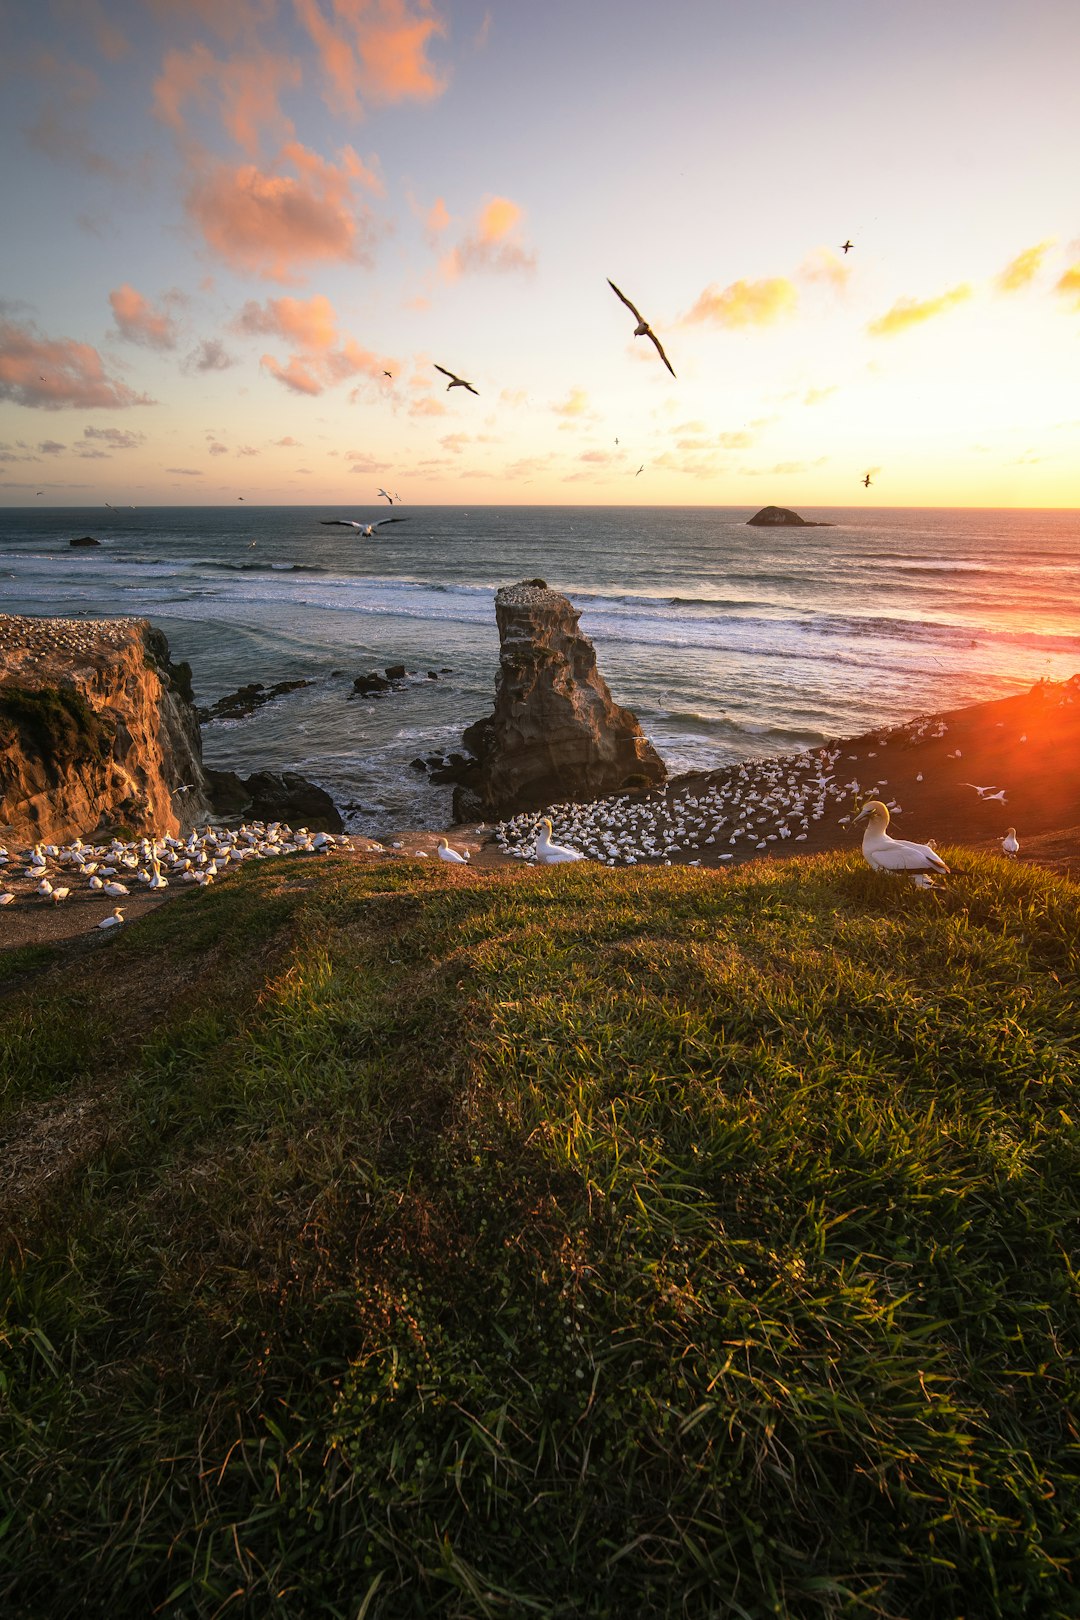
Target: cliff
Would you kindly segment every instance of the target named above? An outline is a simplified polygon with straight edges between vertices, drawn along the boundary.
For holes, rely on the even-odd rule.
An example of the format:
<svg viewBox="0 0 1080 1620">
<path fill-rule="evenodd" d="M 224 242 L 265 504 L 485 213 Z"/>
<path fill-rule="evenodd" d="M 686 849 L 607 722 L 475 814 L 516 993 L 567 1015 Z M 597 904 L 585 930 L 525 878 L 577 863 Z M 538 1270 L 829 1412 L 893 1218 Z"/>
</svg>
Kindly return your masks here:
<svg viewBox="0 0 1080 1620">
<path fill-rule="evenodd" d="M 477 762 L 459 775 L 461 786 L 455 794 L 455 819 L 476 815 L 503 815 L 543 806 L 560 799 L 589 799 L 631 786 L 646 786 L 665 780 L 666 768 L 631 711 L 616 704 L 597 667 L 594 646 L 578 627 L 579 614 L 566 597 L 547 588 L 543 581 L 527 581 L 498 590 L 494 601 L 501 645 L 494 714 L 466 729 L 463 740 Z"/>
<path fill-rule="evenodd" d="M 166 636 L 143 619 L 73 620 L 0 615 L 0 838 L 13 842 L 66 841 L 115 824 L 137 832 L 178 834 L 209 814 L 198 725 L 191 697 L 189 668 L 171 664 Z"/>
</svg>

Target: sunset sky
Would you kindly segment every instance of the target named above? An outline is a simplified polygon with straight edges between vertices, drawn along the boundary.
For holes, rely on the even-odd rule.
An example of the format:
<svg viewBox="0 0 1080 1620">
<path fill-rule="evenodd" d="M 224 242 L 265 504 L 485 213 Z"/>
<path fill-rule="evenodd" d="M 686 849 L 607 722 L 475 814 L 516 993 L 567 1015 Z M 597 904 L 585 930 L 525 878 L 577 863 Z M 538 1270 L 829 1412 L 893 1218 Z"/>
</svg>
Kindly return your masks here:
<svg viewBox="0 0 1080 1620">
<path fill-rule="evenodd" d="M 0 505 L 328 503 L 369 511 L 381 485 L 412 503 L 1080 506 L 1080 188 L 1077 184 L 1080 7 L 1063 0 L 405 0 L 0 0 Z M 664 344 L 675 379 L 606 284 L 609 277 L 637 304 Z M 474 384 L 448 392 L 436 363 Z"/>
</svg>

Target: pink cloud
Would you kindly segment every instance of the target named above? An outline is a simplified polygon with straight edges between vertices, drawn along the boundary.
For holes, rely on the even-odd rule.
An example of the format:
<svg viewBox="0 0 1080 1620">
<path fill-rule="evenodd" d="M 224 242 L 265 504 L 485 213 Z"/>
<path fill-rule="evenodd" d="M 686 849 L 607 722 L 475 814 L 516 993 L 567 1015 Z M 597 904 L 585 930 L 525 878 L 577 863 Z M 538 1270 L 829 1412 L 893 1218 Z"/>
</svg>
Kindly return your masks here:
<svg viewBox="0 0 1080 1620">
<path fill-rule="evenodd" d="M 52 339 L 40 336 L 32 326 L 0 318 L 0 396 L 26 406 L 53 410 L 67 408 L 121 408 L 135 404 L 148 405 L 155 402 L 107 374 L 99 352 L 91 346 L 68 338 Z"/>
<path fill-rule="evenodd" d="M 281 158 L 296 170 L 299 178 L 262 170 L 252 163 L 235 167 L 203 159 L 187 195 L 187 209 L 209 247 L 236 270 L 253 272 L 268 279 L 286 282 L 296 281 L 298 268 L 321 262 L 371 262 L 365 238 L 371 231 L 371 212 L 354 207 L 352 193 L 354 183 L 371 174 L 348 147 L 339 165 L 330 164 L 294 141 L 282 149 Z"/>
<path fill-rule="evenodd" d="M 161 350 L 175 348 L 177 341 L 177 328 L 175 320 L 163 309 L 155 309 L 148 300 L 129 284 L 125 283 L 108 295 L 118 331 L 123 338 L 139 345 Z"/>
<path fill-rule="evenodd" d="M 315 295 L 306 301 L 290 298 L 271 299 L 263 306 L 252 300 L 246 304 L 234 324 L 234 329 L 249 335 L 277 335 L 297 349 L 284 365 L 268 353 L 261 357 L 261 366 L 291 391 L 315 396 L 329 386 L 359 374 L 380 381 L 385 371 L 397 368 L 394 362 L 364 349 L 351 338 L 345 338 L 339 345 L 336 314 L 330 301 L 323 295 Z"/>
<path fill-rule="evenodd" d="M 408 0 L 332 0 L 333 17 L 328 16 L 321 0 L 293 0 L 295 12 L 316 46 L 327 83 L 324 99 L 335 112 L 359 117 L 362 111 L 358 90 L 374 103 L 388 104 L 408 99 L 425 101 L 442 94 L 447 82 L 426 55 L 433 42 L 446 33 L 446 25 L 428 0 L 411 5 Z"/>
<path fill-rule="evenodd" d="M 146 0 L 151 7 L 166 24 L 187 23 L 196 18 L 227 41 L 245 35 L 254 37 L 264 24 L 272 20 L 276 7 L 276 0 Z"/>
<path fill-rule="evenodd" d="M 283 137 L 291 135 L 294 127 L 279 105 L 282 92 L 300 86 L 301 67 L 291 56 L 259 50 L 227 59 L 218 58 L 201 42 L 186 50 L 174 49 L 167 52 L 153 90 L 156 115 L 179 134 L 186 131 L 185 106 L 193 101 L 203 114 L 213 106 L 226 131 L 243 150 L 253 157 L 259 152 L 261 130 L 268 129 Z"/>
<path fill-rule="evenodd" d="M 226 350 L 223 343 L 218 338 L 210 338 L 202 341 L 197 348 L 187 355 L 181 364 L 181 369 L 188 374 L 222 370 L 230 368 L 235 362 Z"/>
<path fill-rule="evenodd" d="M 524 214 L 519 206 L 505 197 L 490 196 L 481 209 L 477 220 L 460 243 L 443 259 L 440 267 L 446 279 L 453 280 L 467 272 L 484 271 L 506 272 L 534 269 L 537 255 L 525 248 L 520 239 L 519 226 Z"/>
<path fill-rule="evenodd" d="M 820 246 L 806 259 L 797 272 L 800 278 L 811 283 L 825 283 L 840 292 L 844 289 L 855 267 L 845 259 L 840 259 L 834 251 Z"/>
</svg>

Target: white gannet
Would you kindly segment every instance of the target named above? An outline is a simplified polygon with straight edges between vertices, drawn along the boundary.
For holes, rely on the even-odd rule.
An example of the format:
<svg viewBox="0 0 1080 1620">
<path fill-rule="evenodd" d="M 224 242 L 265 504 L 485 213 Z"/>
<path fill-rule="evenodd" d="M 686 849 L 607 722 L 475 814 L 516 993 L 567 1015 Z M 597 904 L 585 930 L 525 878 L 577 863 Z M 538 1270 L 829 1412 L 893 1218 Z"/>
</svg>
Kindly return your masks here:
<svg viewBox="0 0 1080 1620">
<path fill-rule="evenodd" d="M 347 526 L 352 527 L 358 531 L 361 537 L 368 538 L 374 537 L 376 529 L 388 524 L 409 521 L 409 518 L 393 517 L 367 523 L 355 520 L 320 520 L 321 526 Z"/>
<path fill-rule="evenodd" d="M 451 379 L 447 386 L 447 391 L 456 386 L 463 387 L 478 397 L 478 391 L 468 382 L 445 368 L 433 363 L 436 369 Z"/>
<path fill-rule="evenodd" d="M 104 929 L 112 928 L 125 922 L 125 920 L 119 907 L 117 908 L 112 915 L 104 919 L 97 924 L 97 928 Z"/>
<path fill-rule="evenodd" d="M 634 336 L 646 336 L 651 340 L 664 364 L 672 376 L 676 375 L 669 361 L 659 340 L 647 322 L 630 300 L 626 297 L 609 277 L 608 284 L 619 299 L 633 314 L 637 323 Z"/>
<path fill-rule="evenodd" d="M 447 838 L 444 836 L 439 838 L 438 845 L 438 854 L 441 859 L 449 863 L 460 864 L 468 864 L 469 856 L 467 852 L 463 853 L 454 849 L 449 846 Z"/>
<path fill-rule="evenodd" d="M 7 891 L 0 894 L 0 905 L 9 905 L 15 902 L 16 897 L 14 893 Z"/>
<path fill-rule="evenodd" d="M 110 881 L 109 883 L 104 884 L 104 892 L 114 897 L 121 895 L 129 895 L 129 890 L 124 884 Z"/>
<path fill-rule="evenodd" d="M 1001 842 L 1001 846 L 1004 853 L 1011 858 L 1015 858 L 1019 849 L 1019 845 L 1016 835 L 1015 827 L 1007 827 L 1006 833 Z"/>
<path fill-rule="evenodd" d="M 862 852 L 869 865 L 876 870 L 907 872 L 940 872 L 947 873 L 951 870 L 929 845 L 894 839 L 887 834 L 890 817 L 888 807 L 879 800 L 870 800 L 854 819 L 858 821 L 869 817 L 869 823 L 862 839 Z"/>
<path fill-rule="evenodd" d="M 567 846 L 562 846 L 551 841 L 552 823 L 551 818 L 543 817 L 541 823 L 541 831 L 536 841 L 535 857 L 540 863 L 549 864 L 581 860 L 585 858 L 582 853 Z"/>
</svg>

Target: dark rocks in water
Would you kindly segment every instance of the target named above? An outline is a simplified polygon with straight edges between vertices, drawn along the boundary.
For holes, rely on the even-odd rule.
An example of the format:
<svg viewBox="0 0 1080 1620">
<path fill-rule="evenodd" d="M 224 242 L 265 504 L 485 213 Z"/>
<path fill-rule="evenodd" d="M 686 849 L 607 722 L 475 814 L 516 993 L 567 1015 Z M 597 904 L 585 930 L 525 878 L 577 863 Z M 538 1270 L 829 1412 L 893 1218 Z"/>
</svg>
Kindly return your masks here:
<svg viewBox="0 0 1080 1620">
<path fill-rule="evenodd" d="M 427 678 L 430 680 L 439 680 L 438 672 L 431 670 L 427 671 Z"/>
<path fill-rule="evenodd" d="M 209 796 L 216 813 L 228 816 L 241 814 L 250 805 L 251 797 L 242 778 L 235 772 L 203 766 L 204 773 L 207 783 Z"/>
<path fill-rule="evenodd" d="M 386 667 L 384 672 L 386 677 L 389 681 L 396 681 L 405 680 L 407 673 L 405 664 L 394 664 L 396 665 Z"/>
<path fill-rule="evenodd" d="M 329 794 L 297 772 L 258 772 L 248 778 L 245 785 L 251 797 L 250 815 L 261 821 L 283 821 L 294 827 L 305 826 L 312 831 L 340 832 L 344 830 L 342 819 Z"/>
<path fill-rule="evenodd" d="M 789 527 L 806 527 L 835 526 L 831 524 L 806 520 L 792 510 L 775 506 L 766 506 L 747 521 L 748 526 Z"/>
<path fill-rule="evenodd" d="M 374 696 L 379 695 L 391 689 L 391 683 L 387 678 L 375 672 L 369 674 L 358 676 L 353 680 L 353 692 L 362 696 Z"/>
<path fill-rule="evenodd" d="M 313 684 L 309 679 L 299 679 L 291 681 L 282 681 L 267 689 L 261 682 L 249 683 L 206 708 L 202 708 L 197 712 L 200 722 L 205 723 L 212 720 L 242 718 L 247 716 L 263 705 L 282 695 Z"/>
<path fill-rule="evenodd" d="M 420 757 L 417 757 L 409 762 L 409 768 L 417 771 L 423 773 L 428 770 L 428 764 L 426 760 Z"/>
<path fill-rule="evenodd" d="M 77 538 L 73 538 L 69 540 L 69 546 L 73 548 L 85 548 L 100 547 L 102 542 L 91 536 L 84 536 Z"/>
</svg>

